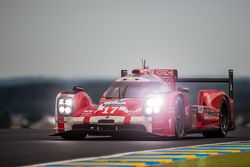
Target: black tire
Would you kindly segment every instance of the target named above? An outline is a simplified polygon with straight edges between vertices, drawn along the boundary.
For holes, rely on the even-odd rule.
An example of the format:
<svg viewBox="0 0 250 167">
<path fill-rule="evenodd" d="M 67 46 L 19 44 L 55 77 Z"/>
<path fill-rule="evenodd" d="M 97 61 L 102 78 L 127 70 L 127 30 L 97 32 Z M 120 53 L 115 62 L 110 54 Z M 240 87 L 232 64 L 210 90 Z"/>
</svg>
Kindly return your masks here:
<svg viewBox="0 0 250 167">
<path fill-rule="evenodd" d="M 182 97 L 180 96 L 178 96 L 176 100 L 175 115 L 174 119 L 175 131 L 175 137 L 180 139 L 181 138 L 184 136 L 185 136 L 185 115 L 184 110 L 185 112 L 184 106 L 184 102 Z"/>
<path fill-rule="evenodd" d="M 226 136 L 229 130 L 230 122 L 230 108 L 227 100 L 225 99 L 227 98 L 223 98 L 221 102 L 220 117 L 220 121 L 219 119 L 220 125 L 218 130 L 211 131 L 207 131 L 203 132 L 203 136 L 209 138 L 227 137 Z"/>
<path fill-rule="evenodd" d="M 62 134 L 61 137 L 65 140 L 84 140 L 86 136 L 86 134 L 79 133 L 76 133 L 72 134 Z"/>
</svg>

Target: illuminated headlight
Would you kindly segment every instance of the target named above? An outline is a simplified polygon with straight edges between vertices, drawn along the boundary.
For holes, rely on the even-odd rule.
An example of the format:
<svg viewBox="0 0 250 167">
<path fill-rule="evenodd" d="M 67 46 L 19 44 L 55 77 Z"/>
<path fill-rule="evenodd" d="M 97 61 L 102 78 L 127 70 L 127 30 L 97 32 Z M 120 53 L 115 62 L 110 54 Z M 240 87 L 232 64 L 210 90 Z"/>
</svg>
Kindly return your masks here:
<svg viewBox="0 0 250 167">
<path fill-rule="evenodd" d="M 145 114 L 148 115 L 152 115 L 150 114 L 154 113 L 156 114 L 160 112 L 163 101 L 161 97 L 157 96 L 153 97 L 152 97 L 146 100 L 145 109 Z"/>
<path fill-rule="evenodd" d="M 66 107 L 64 112 L 65 112 L 66 115 L 69 115 L 70 114 L 72 109 L 70 107 Z"/>
<path fill-rule="evenodd" d="M 70 115 L 72 112 L 73 100 L 70 98 L 62 98 L 58 100 L 58 104 L 57 109 L 58 107 L 58 112 L 63 115 Z"/>
<path fill-rule="evenodd" d="M 67 99 L 66 101 L 65 99 L 65 104 L 68 106 L 72 106 L 73 102 L 72 99 Z"/>
<path fill-rule="evenodd" d="M 58 110 L 61 114 L 63 114 L 65 110 L 66 109 L 62 106 L 60 106 Z"/>
<path fill-rule="evenodd" d="M 59 105 L 64 105 L 64 99 L 60 99 L 58 102 Z"/>
</svg>

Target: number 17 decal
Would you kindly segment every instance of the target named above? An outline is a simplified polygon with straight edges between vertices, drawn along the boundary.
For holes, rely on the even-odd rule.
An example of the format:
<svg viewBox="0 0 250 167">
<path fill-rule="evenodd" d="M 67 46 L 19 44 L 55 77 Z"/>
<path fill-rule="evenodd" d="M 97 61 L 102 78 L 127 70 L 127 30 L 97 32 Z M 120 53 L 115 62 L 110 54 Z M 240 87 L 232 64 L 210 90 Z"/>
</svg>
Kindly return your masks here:
<svg viewBox="0 0 250 167">
<path fill-rule="evenodd" d="M 103 114 L 113 114 L 117 111 L 120 110 L 118 111 L 122 111 L 126 113 L 129 113 L 129 109 L 128 111 L 127 107 L 123 106 L 118 107 L 120 106 L 108 106 L 100 105 L 96 111 L 95 112 L 95 113 L 100 112 Z"/>
<path fill-rule="evenodd" d="M 116 110 L 117 111 L 120 107 L 104 107 L 102 114 L 114 114 Z M 108 110 L 112 109 L 111 110 L 111 111 Z"/>
</svg>

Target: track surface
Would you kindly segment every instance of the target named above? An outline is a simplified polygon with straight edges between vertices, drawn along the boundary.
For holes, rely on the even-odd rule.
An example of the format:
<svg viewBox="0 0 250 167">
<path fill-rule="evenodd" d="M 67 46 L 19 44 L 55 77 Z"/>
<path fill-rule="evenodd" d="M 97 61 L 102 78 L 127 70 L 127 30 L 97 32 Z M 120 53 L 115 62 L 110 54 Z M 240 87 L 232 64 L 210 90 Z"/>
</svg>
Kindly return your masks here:
<svg viewBox="0 0 250 167">
<path fill-rule="evenodd" d="M 65 141 L 58 137 L 54 137 L 48 136 L 54 132 L 53 130 L 32 130 L 28 129 L 10 130 L 0 130 L 0 166 L 17 166 L 34 164 L 41 163 L 64 160 L 71 159 L 106 155 L 125 152 L 154 149 L 175 147 L 192 145 L 234 141 L 245 140 L 250 140 L 250 128 L 237 128 L 237 130 L 233 132 L 229 133 L 228 138 L 212 138 L 208 139 L 204 138 L 200 135 L 190 135 L 181 140 L 167 139 L 148 138 L 139 140 L 133 139 L 115 140 L 111 138 L 107 137 L 90 138 L 84 141 Z"/>
</svg>

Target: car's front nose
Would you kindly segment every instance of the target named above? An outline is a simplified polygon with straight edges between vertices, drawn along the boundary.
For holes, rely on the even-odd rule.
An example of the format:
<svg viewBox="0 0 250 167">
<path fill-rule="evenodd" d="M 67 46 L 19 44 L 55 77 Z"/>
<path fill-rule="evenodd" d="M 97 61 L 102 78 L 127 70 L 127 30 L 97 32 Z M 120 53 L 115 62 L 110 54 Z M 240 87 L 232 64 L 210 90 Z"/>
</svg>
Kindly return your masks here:
<svg viewBox="0 0 250 167">
<path fill-rule="evenodd" d="M 114 132 L 126 130 L 138 130 L 148 132 L 152 132 L 152 118 L 145 115 L 143 111 L 143 106 L 144 102 L 143 99 L 123 99 L 121 100 L 108 101 L 100 104 L 96 110 L 92 112 L 88 115 L 84 115 L 80 117 L 64 117 L 62 124 L 63 124 L 62 128 L 66 131 L 73 130 L 85 130 L 89 132 L 101 132 L 112 131 Z"/>
<path fill-rule="evenodd" d="M 120 129 L 128 127 L 127 129 L 131 128 L 132 130 L 134 126 L 135 127 L 138 127 L 134 125 L 138 125 L 142 131 L 144 129 L 145 131 L 152 132 L 152 121 L 151 117 L 139 116 L 91 116 L 89 122 L 90 125 L 103 126 L 110 126 L 117 127 L 113 129 Z"/>
<path fill-rule="evenodd" d="M 57 125 L 61 125 L 57 127 L 57 132 L 63 132 L 77 129 L 79 130 L 80 129 L 88 131 L 99 131 L 97 132 L 106 131 L 110 131 L 131 130 L 140 130 L 148 132 L 152 132 L 152 119 L 151 117 L 141 116 L 88 116 L 84 117 L 65 117 L 61 119 L 55 120 L 57 121 Z"/>
</svg>

